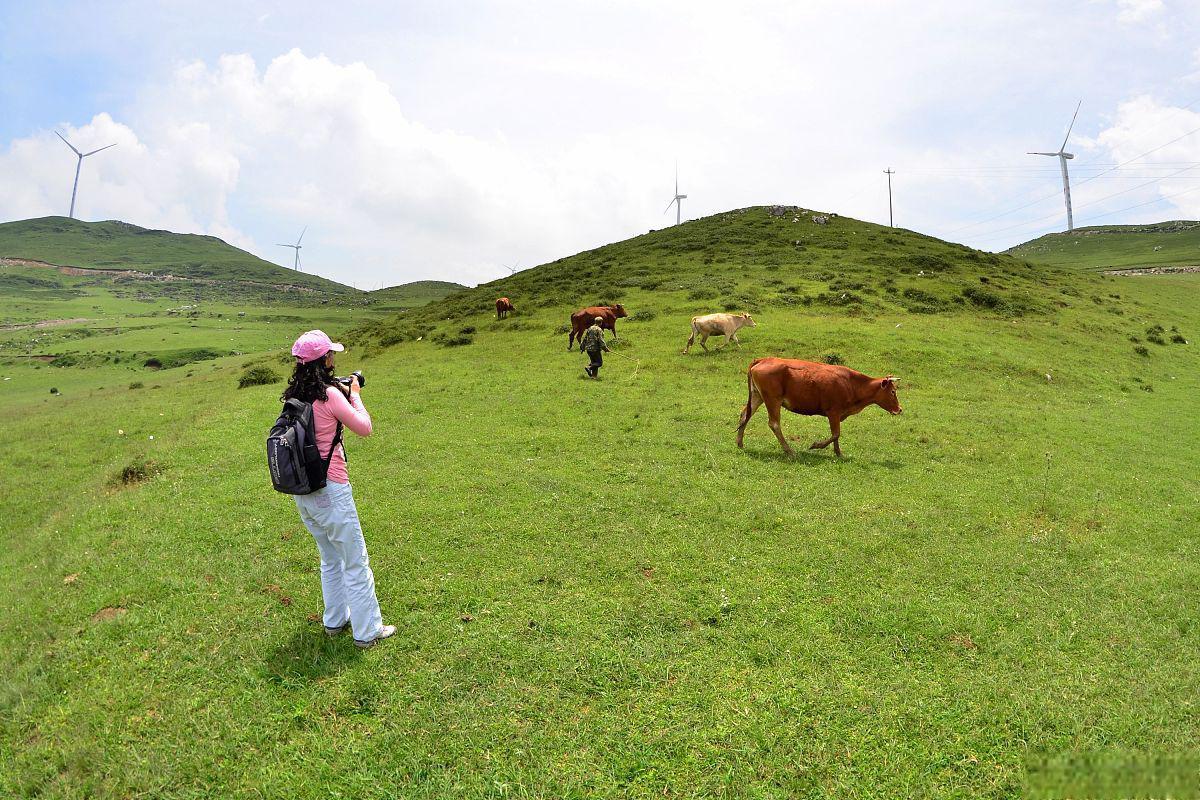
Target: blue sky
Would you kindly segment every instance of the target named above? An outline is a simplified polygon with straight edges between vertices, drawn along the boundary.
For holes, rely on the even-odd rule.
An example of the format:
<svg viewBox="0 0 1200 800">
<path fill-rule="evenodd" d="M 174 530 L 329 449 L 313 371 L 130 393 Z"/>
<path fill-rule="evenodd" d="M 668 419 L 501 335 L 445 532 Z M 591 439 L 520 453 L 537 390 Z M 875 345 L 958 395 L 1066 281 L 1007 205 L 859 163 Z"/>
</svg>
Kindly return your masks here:
<svg viewBox="0 0 1200 800">
<path fill-rule="evenodd" d="M 353 3 L 212 3 L 0 3 L 0 221 L 66 212 L 75 163 L 53 130 L 90 149 L 115 141 L 119 146 L 85 162 L 76 216 L 215 235 L 283 264 L 291 252 L 277 246 L 306 227 L 304 269 L 366 288 L 431 277 L 474 283 L 507 274 L 504 264 L 528 266 L 670 224 L 665 213 L 678 159 L 685 218 L 753 204 L 789 203 L 887 222 L 886 167 L 894 168 L 896 224 L 988 249 L 1000 249 L 1066 225 L 1057 165 L 1024 152 L 1057 148 L 1078 100 L 1084 101 L 1069 145 L 1077 225 L 1200 217 L 1200 132 L 1199 9 L 1169 0 L 984 3 L 948 3 Z"/>
</svg>

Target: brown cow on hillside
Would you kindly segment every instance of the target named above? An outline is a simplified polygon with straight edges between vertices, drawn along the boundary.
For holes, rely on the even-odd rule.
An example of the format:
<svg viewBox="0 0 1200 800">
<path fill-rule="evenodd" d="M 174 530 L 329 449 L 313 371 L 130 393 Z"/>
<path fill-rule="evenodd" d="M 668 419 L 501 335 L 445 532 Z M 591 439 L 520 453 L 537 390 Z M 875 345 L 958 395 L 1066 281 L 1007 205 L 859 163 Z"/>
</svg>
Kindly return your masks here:
<svg viewBox="0 0 1200 800">
<path fill-rule="evenodd" d="M 613 339 L 617 338 L 615 323 L 617 318 L 623 318 L 628 316 L 622 304 L 617 304 L 613 306 L 603 306 L 587 307 L 571 314 L 571 329 L 568 344 L 568 350 L 572 350 L 576 339 L 582 340 L 583 333 L 593 324 L 596 317 L 600 317 L 602 321 L 600 324 L 602 329 L 610 329 L 613 333 Z"/>
<path fill-rule="evenodd" d="M 822 449 L 832 443 L 837 456 L 842 457 L 839 441 L 841 421 L 875 403 L 893 415 L 903 413 L 896 394 L 896 377 L 873 378 L 846 367 L 793 359 L 763 358 L 751 362 L 747 376 L 749 397 L 741 415 L 737 431 L 737 447 L 742 448 L 745 427 L 760 405 L 767 405 L 768 425 L 788 455 L 793 455 L 793 450 L 782 434 L 780 422 L 780 407 L 801 415 L 822 415 L 828 417 L 831 433 L 830 437 L 813 443 L 809 449 Z"/>
<path fill-rule="evenodd" d="M 505 319 L 509 312 L 516 310 L 508 297 L 501 297 L 496 300 L 495 303 L 497 319 Z"/>
</svg>

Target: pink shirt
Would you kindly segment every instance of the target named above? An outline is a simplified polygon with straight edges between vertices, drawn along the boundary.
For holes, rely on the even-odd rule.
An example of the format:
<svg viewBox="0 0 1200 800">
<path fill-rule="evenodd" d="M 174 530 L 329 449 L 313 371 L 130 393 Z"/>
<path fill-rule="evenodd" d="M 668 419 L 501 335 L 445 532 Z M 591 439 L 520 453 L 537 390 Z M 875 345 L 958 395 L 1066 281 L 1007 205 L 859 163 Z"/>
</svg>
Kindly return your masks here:
<svg viewBox="0 0 1200 800">
<path fill-rule="evenodd" d="M 373 423 L 358 394 L 352 394 L 349 402 L 339 389 L 331 386 L 327 390 L 327 401 L 313 403 L 314 420 L 317 430 L 316 438 L 319 452 L 323 458 L 328 456 L 336 432 L 337 422 L 341 421 L 345 429 L 343 439 L 346 435 L 345 431 L 350 431 L 361 436 L 371 436 Z M 328 481 L 341 484 L 349 483 L 344 451 L 340 445 L 331 458 L 328 473 Z"/>
</svg>

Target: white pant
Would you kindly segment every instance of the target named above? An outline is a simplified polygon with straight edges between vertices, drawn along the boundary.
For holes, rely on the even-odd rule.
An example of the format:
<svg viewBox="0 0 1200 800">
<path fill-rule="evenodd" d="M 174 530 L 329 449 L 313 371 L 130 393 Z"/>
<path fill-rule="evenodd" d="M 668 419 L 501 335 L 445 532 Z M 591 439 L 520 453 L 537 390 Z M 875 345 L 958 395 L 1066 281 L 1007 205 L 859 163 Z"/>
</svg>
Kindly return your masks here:
<svg viewBox="0 0 1200 800">
<path fill-rule="evenodd" d="M 329 482 L 326 487 L 310 494 L 294 496 L 303 522 L 315 539 L 320 555 L 322 591 L 325 605 L 323 625 L 333 628 L 340 627 L 350 620 L 355 640 L 368 641 L 377 638 L 383 626 L 364 538 L 349 484 Z"/>
</svg>

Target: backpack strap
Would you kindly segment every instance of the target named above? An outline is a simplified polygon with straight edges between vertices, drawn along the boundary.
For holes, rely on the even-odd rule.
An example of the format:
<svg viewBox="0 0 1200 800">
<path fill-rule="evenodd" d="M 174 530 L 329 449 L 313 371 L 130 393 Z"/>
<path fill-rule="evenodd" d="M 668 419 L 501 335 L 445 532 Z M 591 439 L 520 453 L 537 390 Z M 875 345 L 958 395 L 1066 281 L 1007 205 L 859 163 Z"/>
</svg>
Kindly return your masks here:
<svg viewBox="0 0 1200 800">
<path fill-rule="evenodd" d="M 332 459 L 332 457 L 338 445 L 342 443 L 343 424 L 338 420 L 335 436 L 331 444 L 328 456 L 325 459 L 325 469 L 327 471 Z M 344 449 L 343 447 L 343 457 L 346 461 Z"/>
</svg>

